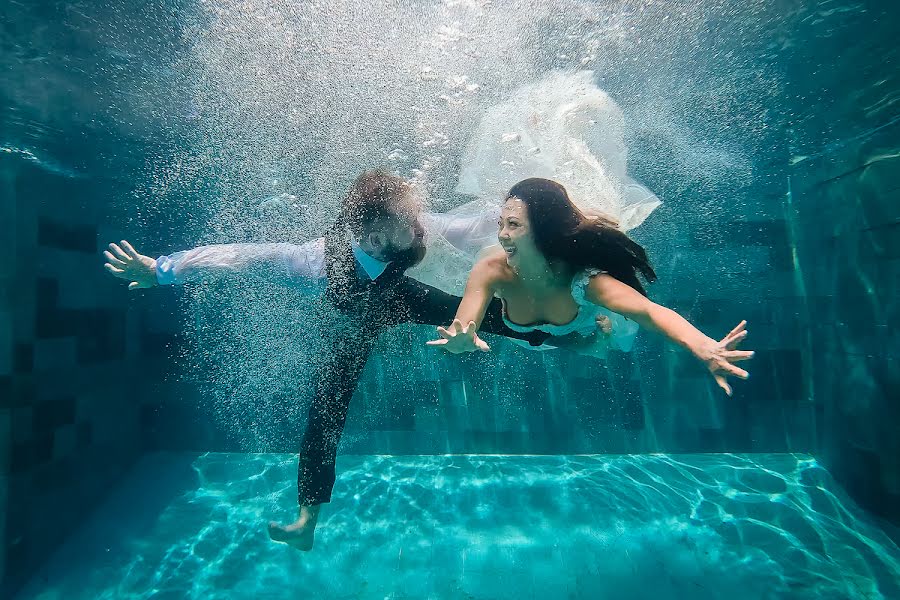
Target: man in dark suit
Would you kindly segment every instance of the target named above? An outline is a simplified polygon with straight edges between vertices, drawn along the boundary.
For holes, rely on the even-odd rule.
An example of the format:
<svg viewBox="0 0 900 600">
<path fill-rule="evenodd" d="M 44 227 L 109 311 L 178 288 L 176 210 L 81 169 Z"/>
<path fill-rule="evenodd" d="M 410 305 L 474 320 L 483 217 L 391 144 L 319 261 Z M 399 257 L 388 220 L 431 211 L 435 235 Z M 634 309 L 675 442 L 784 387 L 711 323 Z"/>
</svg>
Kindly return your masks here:
<svg viewBox="0 0 900 600">
<path fill-rule="evenodd" d="M 316 367 L 315 392 L 301 446 L 298 473 L 299 519 L 290 525 L 269 524 L 270 537 L 303 550 L 310 550 L 321 503 L 329 502 L 335 481 L 335 457 L 350 403 L 366 361 L 380 333 L 403 322 L 444 325 L 453 321 L 460 299 L 406 276 L 406 270 L 420 263 L 426 255 L 426 235 L 442 236 L 464 254 L 490 237 L 496 222 L 493 214 L 466 220 L 423 211 L 414 188 L 408 182 L 382 171 L 368 171 L 359 176 L 344 199 L 337 220 L 324 237 L 304 244 L 231 244 L 203 246 L 154 259 L 139 253 L 126 241 L 109 245 L 105 268 L 114 276 L 129 282 L 129 290 L 206 280 L 225 274 L 240 277 L 259 277 L 289 285 L 300 293 L 323 298 L 332 309 L 329 340 Z M 539 346 L 547 336 L 539 332 L 524 335 L 505 327 L 498 299 L 489 309 L 480 331 L 528 340 Z"/>
</svg>

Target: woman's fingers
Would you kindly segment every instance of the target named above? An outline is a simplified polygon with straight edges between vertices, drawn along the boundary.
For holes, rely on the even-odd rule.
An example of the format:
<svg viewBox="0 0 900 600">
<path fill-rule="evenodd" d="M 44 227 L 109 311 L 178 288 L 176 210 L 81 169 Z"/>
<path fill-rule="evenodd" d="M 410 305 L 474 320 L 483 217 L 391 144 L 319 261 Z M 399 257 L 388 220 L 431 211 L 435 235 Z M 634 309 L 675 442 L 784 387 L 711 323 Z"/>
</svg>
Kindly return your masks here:
<svg viewBox="0 0 900 600">
<path fill-rule="evenodd" d="M 745 337 L 746 333 L 742 333 L 746 330 L 746 320 L 743 320 L 725 336 L 722 341 L 726 344 L 730 343 L 743 334 Z"/>
<path fill-rule="evenodd" d="M 746 330 L 746 321 L 742 321 L 726 335 L 723 339 L 726 343 L 731 341 L 740 335 Z"/>
<path fill-rule="evenodd" d="M 732 389 L 728 383 L 725 377 L 721 375 L 715 375 L 714 377 L 718 385 L 725 391 L 728 396 L 732 396 Z"/>
<path fill-rule="evenodd" d="M 115 257 L 112 253 L 107 250 L 104 250 L 103 254 L 107 261 L 113 265 L 121 267 L 126 266 L 126 262 Z"/>
<path fill-rule="evenodd" d="M 743 330 L 735 336 L 728 341 L 723 344 L 724 348 L 728 350 L 735 350 L 743 340 L 747 337 L 749 332 L 747 330 Z"/>
<path fill-rule="evenodd" d="M 112 264 L 108 263 L 104 264 L 105 269 L 114 275 L 118 275 L 124 273 L 123 269 L 118 268 Z"/>
<path fill-rule="evenodd" d="M 445 328 L 441 326 L 438 326 L 437 329 L 438 334 L 445 340 L 452 338 L 454 334 L 452 334 Z"/>
<path fill-rule="evenodd" d="M 751 359 L 755 355 L 754 351 L 743 351 L 731 350 L 724 353 L 725 358 L 732 362 L 742 361 Z"/>
<path fill-rule="evenodd" d="M 746 379 L 749 378 L 749 373 L 745 370 L 730 363 L 724 363 L 721 370 L 725 371 L 729 374 L 736 376 L 742 379 Z"/>
<path fill-rule="evenodd" d="M 431 340 L 426 342 L 426 345 L 435 346 L 440 345 L 444 345 L 448 343 L 448 339 L 441 339 L 439 340 Z"/>
<path fill-rule="evenodd" d="M 121 260 L 126 262 L 132 259 L 118 246 L 114 242 L 108 245 L 110 249 L 115 256 Z"/>
</svg>

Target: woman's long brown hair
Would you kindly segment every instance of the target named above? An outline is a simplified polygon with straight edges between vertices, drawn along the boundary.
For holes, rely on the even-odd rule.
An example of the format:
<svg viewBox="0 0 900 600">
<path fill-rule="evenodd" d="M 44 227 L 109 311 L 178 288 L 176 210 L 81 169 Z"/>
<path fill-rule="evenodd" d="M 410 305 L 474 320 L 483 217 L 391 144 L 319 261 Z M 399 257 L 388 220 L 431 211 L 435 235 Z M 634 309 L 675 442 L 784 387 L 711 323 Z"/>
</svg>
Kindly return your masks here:
<svg viewBox="0 0 900 600">
<path fill-rule="evenodd" d="M 646 292 L 639 278 L 638 273 L 649 283 L 656 281 L 657 277 L 650 263 L 644 248 L 632 240 L 623 232 L 604 223 L 599 219 L 590 218 L 576 207 L 561 184 L 544 178 L 529 178 L 518 183 L 511 188 L 506 199 L 514 197 L 522 201 L 525 205 L 531 229 L 537 249 L 551 262 L 563 262 L 575 272 L 587 268 L 598 268 L 646 296 Z"/>
</svg>

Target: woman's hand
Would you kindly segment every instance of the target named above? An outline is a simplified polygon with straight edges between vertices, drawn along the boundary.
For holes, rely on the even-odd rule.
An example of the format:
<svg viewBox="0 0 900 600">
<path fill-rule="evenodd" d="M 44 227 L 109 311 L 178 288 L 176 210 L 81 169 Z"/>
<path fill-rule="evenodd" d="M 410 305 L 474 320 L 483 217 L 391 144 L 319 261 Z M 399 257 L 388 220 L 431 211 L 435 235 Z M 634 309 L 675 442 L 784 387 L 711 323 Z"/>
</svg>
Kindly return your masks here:
<svg viewBox="0 0 900 600">
<path fill-rule="evenodd" d="M 427 345 L 438 346 L 449 352 L 456 354 L 478 350 L 486 352 L 490 351 L 489 345 L 478 337 L 476 331 L 476 326 L 474 321 L 470 321 L 468 326 L 464 327 L 459 319 L 455 319 L 449 328 L 437 327 L 437 331 L 442 339 L 425 342 Z"/>
<path fill-rule="evenodd" d="M 706 366 L 719 386 L 725 391 L 728 396 L 732 396 L 732 390 L 726 379 L 729 375 L 747 379 L 750 374 L 732 363 L 750 359 L 754 356 L 754 352 L 737 350 L 738 345 L 747 336 L 746 321 L 741 321 L 731 332 L 718 342 L 710 339 L 708 344 L 699 349 L 694 353 Z"/>
<path fill-rule="evenodd" d="M 128 290 L 158 286 L 156 274 L 156 261 L 150 257 L 139 254 L 127 241 L 122 240 L 120 244 L 111 243 L 108 250 L 103 253 L 107 261 L 104 266 L 113 276 L 129 281 Z"/>
</svg>

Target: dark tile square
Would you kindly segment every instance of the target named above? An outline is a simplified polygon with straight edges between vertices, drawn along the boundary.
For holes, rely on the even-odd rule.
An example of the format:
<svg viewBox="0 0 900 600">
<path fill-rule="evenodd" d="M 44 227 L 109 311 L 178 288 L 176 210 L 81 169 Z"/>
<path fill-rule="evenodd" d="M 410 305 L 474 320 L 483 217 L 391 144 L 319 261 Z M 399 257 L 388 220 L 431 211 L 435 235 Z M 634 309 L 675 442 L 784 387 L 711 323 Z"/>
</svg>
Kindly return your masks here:
<svg viewBox="0 0 900 600">
<path fill-rule="evenodd" d="M 412 431 L 415 427 L 415 416 L 413 408 L 411 404 L 401 403 L 394 403 L 388 408 L 388 413 L 382 416 L 379 429 L 389 430 Z"/>
<path fill-rule="evenodd" d="M 142 429 L 152 428 L 156 426 L 159 419 L 160 406 L 156 404 L 143 404 L 140 406 L 139 421 Z M 81 424 L 88 426 L 88 430 L 90 430 L 90 424 Z"/>
<path fill-rule="evenodd" d="M 772 368 L 771 376 L 776 380 L 780 399 L 798 399 L 804 396 L 804 385 L 805 377 L 801 350 L 773 350 L 769 353 L 769 362 Z"/>
<path fill-rule="evenodd" d="M 13 377 L 9 375 L 0 376 L 0 409 L 7 409 L 13 406 Z"/>
<path fill-rule="evenodd" d="M 77 323 L 70 315 L 60 311 L 48 309 L 49 310 L 38 310 L 35 314 L 35 332 L 38 338 L 46 339 L 51 338 L 70 337 L 76 335 Z"/>
<path fill-rule="evenodd" d="M 620 392 L 622 400 L 619 418 L 621 423 L 621 427 L 627 430 L 640 430 L 644 428 L 644 418 L 643 401 L 640 382 L 635 380 L 628 380 Z"/>
<path fill-rule="evenodd" d="M 723 430 L 719 429 L 700 427 L 697 432 L 697 447 L 699 452 L 723 452 L 726 448 Z"/>
<path fill-rule="evenodd" d="M 793 271 L 795 267 L 794 260 L 794 255 L 789 244 L 785 243 L 775 245 L 770 248 L 770 267 L 776 271 Z"/>
<path fill-rule="evenodd" d="M 32 469 L 36 466 L 52 459 L 53 438 L 52 434 L 48 433 L 33 438 L 28 441 L 12 445 L 10 455 L 10 472 L 14 474 L 23 473 Z"/>
<path fill-rule="evenodd" d="M 38 312 L 50 312 L 54 311 L 58 305 L 59 295 L 59 283 L 57 279 L 45 277 L 38 277 L 35 283 L 36 305 Z"/>
<path fill-rule="evenodd" d="M 96 226 L 64 223 L 45 217 L 38 217 L 38 245 L 80 252 L 93 253 L 97 250 L 97 230 Z"/>
<path fill-rule="evenodd" d="M 724 229 L 719 223 L 707 222 L 703 221 L 691 228 L 688 233 L 690 248 L 701 250 L 716 249 L 723 249 L 730 246 L 729 241 Z"/>
<path fill-rule="evenodd" d="M 19 443 L 28 441 L 33 438 L 34 434 L 33 419 L 33 410 L 31 406 L 15 406 L 10 409 L 10 419 L 12 443 Z"/>
<path fill-rule="evenodd" d="M 19 342 L 15 344 L 13 356 L 13 371 L 18 374 L 25 373 L 29 373 L 33 370 L 34 360 L 34 348 L 33 344 Z"/>
<path fill-rule="evenodd" d="M 35 402 L 36 396 L 36 390 L 34 382 L 29 376 L 7 376 L 0 379 L 0 392 L 5 386 L 10 386 L 10 392 L 0 394 L 0 408 L 6 408 L 26 406 L 30 406 Z"/>
<path fill-rule="evenodd" d="M 73 478 L 73 466 L 70 460 L 63 458 L 61 459 L 51 460 L 36 467 L 32 479 L 34 492 L 45 494 L 67 490 L 74 486 L 76 482 Z"/>
<path fill-rule="evenodd" d="M 81 449 L 85 448 L 91 444 L 92 440 L 92 425 L 89 423 L 78 423 L 76 430 L 76 448 Z M 141 413 L 142 421 L 141 420 L 143 426 L 143 409 Z"/>
<path fill-rule="evenodd" d="M 79 311 L 78 337 L 76 343 L 76 357 L 79 364 L 94 364 L 100 362 L 117 359 L 126 352 L 126 323 L 125 310 L 103 309 Z"/>
<path fill-rule="evenodd" d="M 38 403 L 34 406 L 33 413 L 33 424 L 35 432 L 48 432 L 62 425 L 72 424 L 75 420 L 76 404 L 76 399 L 73 395 L 65 397 Z"/>
<path fill-rule="evenodd" d="M 177 355 L 179 348 L 186 347 L 187 343 L 182 334 L 141 331 L 139 339 L 139 345 L 142 354 L 149 356 L 170 356 Z"/>
</svg>

